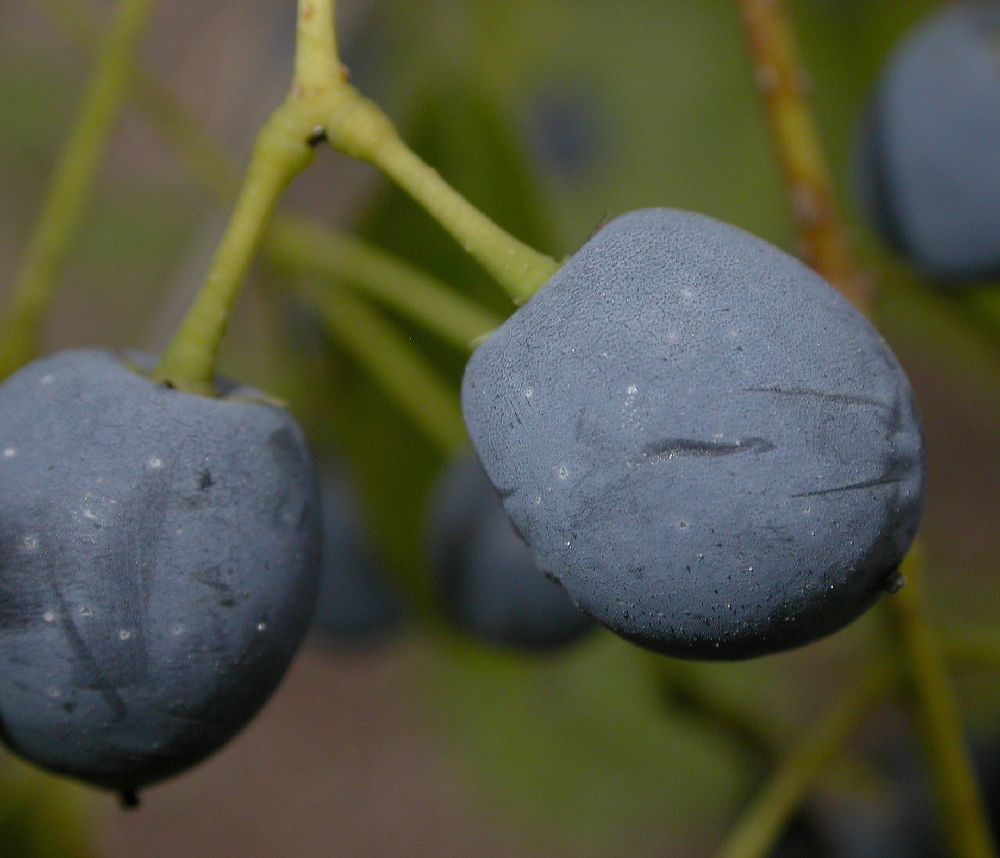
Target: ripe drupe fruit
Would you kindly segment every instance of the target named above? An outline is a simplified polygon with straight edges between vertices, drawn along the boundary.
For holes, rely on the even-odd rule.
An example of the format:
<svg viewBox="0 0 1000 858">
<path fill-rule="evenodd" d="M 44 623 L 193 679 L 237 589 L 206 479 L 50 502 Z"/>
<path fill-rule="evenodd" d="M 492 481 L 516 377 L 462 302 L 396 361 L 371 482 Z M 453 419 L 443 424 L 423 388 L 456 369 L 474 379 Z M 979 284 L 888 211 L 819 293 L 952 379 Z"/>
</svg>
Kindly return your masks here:
<svg viewBox="0 0 1000 858">
<path fill-rule="evenodd" d="M 513 529 L 496 492 L 475 456 L 470 455 L 457 459 L 443 475 L 435 495 L 430 528 L 431 559 L 441 587 L 443 602 L 450 617 L 468 634 L 483 641 L 526 649 L 544 649 L 568 644 L 594 628 L 592 622 L 574 607 L 564 591 L 538 569 L 527 546 Z"/>
<path fill-rule="evenodd" d="M 739 229 L 700 215 L 672 210 L 645 210 L 622 216 L 600 231 L 478 349 L 468 364 L 463 383 L 463 409 L 471 439 L 512 520 L 543 570 L 561 582 L 576 604 L 613 631 L 646 647 L 682 656 L 713 658 L 750 657 L 802 644 L 839 629 L 862 612 L 890 582 L 916 531 L 924 494 L 923 436 L 908 380 L 885 342 L 847 302 L 800 261 Z"/>
<path fill-rule="evenodd" d="M 219 399 L 194 396 L 161 386 L 130 370 L 115 355 L 97 350 L 64 352 L 28 365 L 0 386 L 0 710 L 4 740 L 16 752 L 41 766 L 125 793 L 192 766 L 232 737 L 264 703 L 283 675 L 311 620 L 315 599 L 320 541 L 319 493 L 312 462 L 301 432 L 285 410 L 261 402 L 251 390 L 232 389 Z"/>
<path fill-rule="evenodd" d="M 398 626 L 401 618 L 401 605 L 377 565 L 372 547 L 367 539 L 354 491 L 346 474 L 339 470 L 331 469 L 324 474 L 322 486 L 323 547 L 319 590 L 313 628 L 324 638 L 332 643 L 362 643 L 382 637 Z"/>
<path fill-rule="evenodd" d="M 860 149 L 859 186 L 869 217 L 884 239 L 925 274 L 944 280 L 971 280 L 1000 275 L 1000 72 L 1000 2 L 966 3 L 944 6 L 904 40 L 888 61 L 869 108 Z"/>
</svg>

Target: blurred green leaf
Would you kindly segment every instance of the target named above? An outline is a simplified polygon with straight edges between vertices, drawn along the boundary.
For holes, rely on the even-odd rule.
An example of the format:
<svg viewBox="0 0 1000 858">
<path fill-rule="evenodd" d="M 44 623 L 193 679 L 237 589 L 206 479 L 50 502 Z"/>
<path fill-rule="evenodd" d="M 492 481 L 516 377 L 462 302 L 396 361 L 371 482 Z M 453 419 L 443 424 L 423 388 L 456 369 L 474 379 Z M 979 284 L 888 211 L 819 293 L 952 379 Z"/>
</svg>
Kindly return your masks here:
<svg viewBox="0 0 1000 858">
<path fill-rule="evenodd" d="M 664 708 L 653 688 L 646 655 L 603 632 L 593 640 L 549 658 L 496 653 L 470 644 L 445 651 L 433 664 L 441 673 L 424 684 L 431 696 L 425 705 L 444 732 L 462 748 L 469 780 L 477 786 L 479 801 L 515 826 L 527 824 L 549 842 L 576 855 L 598 856 L 663 854 L 676 833 L 717 826 L 753 773 L 737 769 L 732 749 L 711 729 Z"/>
<path fill-rule="evenodd" d="M 6 754 L 0 757 L 0 854 L 14 858 L 95 858 L 96 854 L 86 836 L 83 821 L 83 790 L 66 782 L 42 773 Z"/>
</svg>

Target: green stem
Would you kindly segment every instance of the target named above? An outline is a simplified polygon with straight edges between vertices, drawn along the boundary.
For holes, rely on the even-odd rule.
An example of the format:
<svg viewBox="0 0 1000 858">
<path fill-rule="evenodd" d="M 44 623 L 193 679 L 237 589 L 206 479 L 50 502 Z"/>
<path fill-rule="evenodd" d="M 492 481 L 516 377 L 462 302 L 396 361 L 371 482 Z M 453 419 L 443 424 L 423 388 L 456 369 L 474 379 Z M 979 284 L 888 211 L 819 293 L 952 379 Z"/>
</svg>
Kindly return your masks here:
<svg viewBox="0 0 1000 858">
<path fill-rule="evenodd" d="M 911 692 L 918 706 L 920 732 L 952 852 L 955 858 L 989 858 L 995 854 L 981 800 L 965 744 L 957 704 L 948 680 L 940 643 L 927 618 L 927 607 L 922 578 L 922 558 L 918 548 L 910 553 L 902 569 L 906 584 L 899 593 L 887 601 L 907 668 Z"/>
<path fill-rule="evenodd" d="M 435 445 L 446 455 L 452 455 L 465 445 L 466 439 L 462 416 L 454 392 L 439 377 L 436 372 L 389 323 L 357 297 L 348 292 L 302 286 L 301 291 L 317 308 L 336 342 L 353 356 L 399 405 Z"/>
<path fill-rule="evenodd" d="M 437 171 L 422 161 L 400 138 L 391 121 L 378 106 L 346 84 L 332 103 L 326 121 L 327 136 L 332 145 L 349 155 L 372 163 L 393 180 L 445 228 L 466 251 L 482 265 L 517 303 L 525 302 L 561 267 L 557 261 L 529 247 L 500 228 L 447 184 Z"/>
<path fill-rule="evenodd" d="M 154 374 L 154 378 L 192 392 L 212 394 L 215 361 L 226 326 L 251 260 L 278 199 L 285 188 L 311 161 L 312 150 L 303 131 L 302 114 L 290 100 L 277 109 L 263 127 L 258 137 L 240 196 L 226 232 L 214 258 L 204 286 L 179 327 Z"/>
<path fill-rule="evenodd" d="M 236 208 L 215 257 L 205 283 L 155 371 L 154 378 L 193 392 L 212 394 L 216 356 L 241 284 L 279 197 L 292 179 L 311 163 L 314 145 L 323 139 L 322 119 L 345 85 L 335 46 L 333 0 L 299 0 L 294 78 L 287 98 L 272 114 L 259 133 Z"/>
<path fill-rule="evenodd" d="M 330 281 L 342 281 L 431 330 L 463 350 L 470 349 L 474 342 L 498 327 L 503 321 L 451 290 L 446 284 L 382 251 L 346 235 L 332 233 L 324 227 L 295 216 L 277 216 L 265 239 L 265 250 L 270 258 L 288 268 L 321 276 Z"/>
<path fill-rule="evenodd" d="M 294 79 L 300 95 L 306 89 L 325 91 L 333 81 L 341 79 L 346 76 L 340 64 L 335 37 L 335 16 L 333 0 L 298 0 L 295 70 Z"/>
<path fill-rule="evenodd" d="M 335 231 L 309 218 L 276 213 L 263 239 L 263 251 L 273 262 L 295 271 L 316 274 L 361 291 L 409 318 L 464 350 L 500 325 L 503 320 L 482 309 L 479 304 L 457 293 L 449 286 L 399 258 L 353 235 Z M 182 155 L 198 181 L 221 199 L 227 200 L 235 196 L 237 185 L 236 173 L 225 154 L 153 79 L 143 76 L 140 80 L 146 106 L 162 132 Z"/>
<path fill-rule="evenodd" d="M 0 345 L 0 380 L 34 356 L 40 327 L 53 295 L 58 271 L 68 246 L 78 227 L 85 204 L 93 185 L 102 154 L 127 91 L 136 48 L 152 9 L 152 0 L 121 0 L 100 50 L 74 125 L 54 171 L 15 281 L 13 298 L 4 315 L 2 341 Z"/>
<path fill-rule="evenodd" d="M 334 232 L 321 223 L 304 217 L 275 213 L 263 239 L 263 252 L 275 263 L 298 272 L 318 275 L 358 290 L 465 350 L 504 321 L 483 309 L 479 304 L 455 292 L 451 287 L 401 259 L 351 234 Z M 197 181 L 218 199 L 230 203 L 239 192 L 239 175 L 222 148 L 154 77 L 139 69 L 134 78 L 140 107 L 146 111 L 161 133 L 178 152 Z M 57 0 L 43 0 L 51 14 L 66 27 L 74 41 L 86 49 L 93 49 L 96 32 L 93 24 L 77 5 Z"/>
<path fill-rule="evenodd" d="M 745 812 L 717 854 L 717 858 L 764 858 L 774 846 L 791 817 L 814 783 L 829 765 L 851 733 L 869 711 L 888 694 L 899 672 L 890 664 L 880 661 L 869 668 L 856 686 L 843 697 L 802 742 L 781 764 Z"/>
</svg>

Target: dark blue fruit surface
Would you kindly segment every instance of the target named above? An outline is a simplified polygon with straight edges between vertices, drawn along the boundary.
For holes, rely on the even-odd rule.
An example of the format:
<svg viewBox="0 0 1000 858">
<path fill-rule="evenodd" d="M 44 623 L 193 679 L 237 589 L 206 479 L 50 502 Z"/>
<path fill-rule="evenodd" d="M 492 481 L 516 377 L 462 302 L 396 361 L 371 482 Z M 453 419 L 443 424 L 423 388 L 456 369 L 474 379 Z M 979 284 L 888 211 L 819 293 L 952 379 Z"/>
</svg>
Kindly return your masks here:
<svg viewBox="0 0 1000 858">
<path fill-rule="evenodd" d="M 322 481 L 323 551 L 314 628 L 329 643 L 342 644 L 366 643 L 383 637 L 398 626 L 401 618 L 401 606 L 390 585 L 377 565 L 372 547 L 367 537 L 356 497 L 347 475 L 339 469 L 328 469 Z"/>
<path fill-rule="evenodd" d="M 924 494 L 924 458 L 920 423 L 908 381 L 888 346 L 860 315 L 818 276 L 794 258 L 739 229 L 700 215 L 672 210 L 644 210 L 625 215 L 606 226 L 475 352 L 466 369 L 462 404 L 471 439 L 514 524 L 530 547 L 540 568 L 561 582 L 577 606 L 622 636 L 647 647 L 680 656 L 736 659 L 790 648 L 831 633 L 856 617 L 896 580 L 895 572 L 916 531 Z"/>
<path fill-rule="evenodd" d="M 134 789 L 190 767 L 232 737 L 264 703 L 282 677 L 313 616 L 321 540 L 318 485 L 303 435 L 285 410 L 263 403 L 255 392 L 238 388 L 217 399 L 189 395 L 154 383 L 128 369 L 118 357 L 104 351 L 70 351 L 31 364 L 0 385 L 0 717 L 5 742 L 17 753 L 45 767 L 132 795 Z"/>
<path fill-rule="evenodd" d="M 885 240 L 925 274 L 944 280 L 976 280 L 1000 275 L 1000 29 L 1000 2 L 956 3 L 943 8 L 910 34 L 893 53 L 877 85 L 862 132 L 859 165 L 859 182 L 862 199 L 872 221 Z"/>
<path fill-rule="evenodd" d="M 531 650 L 557 647 L 575 641 L 593 628 L 593 623 L 574 607 L 564 591 L 537 568 L 530 551 L 510 524 L 500 499 L 477 459 L 470 455 L 456 460 L 441 478 L 433 504 L 430 529 L 431 559 L 441 587 L 443 602 L 450 617 L 471 636 L 487 642 Z"/>
</svg>

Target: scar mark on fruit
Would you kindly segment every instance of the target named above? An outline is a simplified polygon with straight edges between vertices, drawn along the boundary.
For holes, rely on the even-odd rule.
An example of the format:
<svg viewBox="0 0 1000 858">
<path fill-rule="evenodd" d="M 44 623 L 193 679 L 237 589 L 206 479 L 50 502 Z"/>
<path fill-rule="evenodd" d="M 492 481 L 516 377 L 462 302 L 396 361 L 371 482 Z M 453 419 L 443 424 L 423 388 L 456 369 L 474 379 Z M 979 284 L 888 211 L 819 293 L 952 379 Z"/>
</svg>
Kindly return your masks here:
<svg viewBox="0 0 1000 858">
<path fill-rule="evenodd" d="M 198 487 L 200 491 L 204 492 L 209 490 L 215 483 L 210 470 L 206 468 L 199 475 Z"/>
<path fill-rule="evenodd" d="M 45 568 L 50 585 L 60 609 L 59 614 L 64 633 L 78 661 L 79 666 L 87 677 L 86 686 L 99 692 L 111 711 L 113 722 L 121 722 L 125 717 L 127 709 L 120 695 L 101 670 L 91 651 L 74 623 L 62 592 L 50 568 Z"/>
<path fill-rule="evenodd" d="M 205 585 L 225 594 L 231 593 L 231 585 L 225 580 L 221 567 L 217 565 L 197 570 L 190 575 L 191 580 Z"/>
<path fill-rule="evenodd" d="M 165 475 L 159 474 L 144 479 L 117 509 L 116 526 L 105 531 L 107 540 L 105 551 L 107 565 L 103 575 L 104 589 L 97 597 L 102 604 L 101 619 L 87 627 L 91 642 L 97 637 L 118 636 L 113 652 L 108 654 L 105 666 L 110 681 L 117 687 L 141 685 L 148 675 L 147 629 L 149 620 L 150 575 L 164 542 L 163 520 L 169 503 L 170 489 Z M 129 630 L 128 636 L 121 636 L 118 630 Z"/>
<path fill-rule="evenodd" d="M 884 475 L 877 478 L 844 485 L 790 495 L 794 498 L 800 498 L 820 496 L 836 493 L 850 491 L 859 490 L 881 486 L 889 486 L 899 484 L 903 478 L 889 475 Z"/>
<path fill-rule="evenodd" d="M 684 457 L 720 457 L 744 453 L 762 454 L 774 450 L 776 445 L 765 439 L 753 437 L 728 443 L 711 441 L 701 441 L 694 439 L 672 438 L 660 440 L 646 446 L 643 451 L 644 458 L 650 461 L 661 461 Z"/>
<path fill-rule="evenodd" d="M 190 711 L 183 711 L 177 708 L 154 706 L 154 710 L 170 717 L 202 726 L 206 726 L 212 728 L 220 728 L 220 724 L 196 712 Z"/>
<path fill-rule="evenodd" d="M 874 398 L 850 394 L 822 391 L 803 388 L 757 387 L 753 387 L 743 390 L 749 393 L 766 393 L 778 396 L 799 397 L 812 397 L 842 404 L 861 405 L 867 405 L 888 411 L 893 411 L 893 406 Z"/>
</svg>

